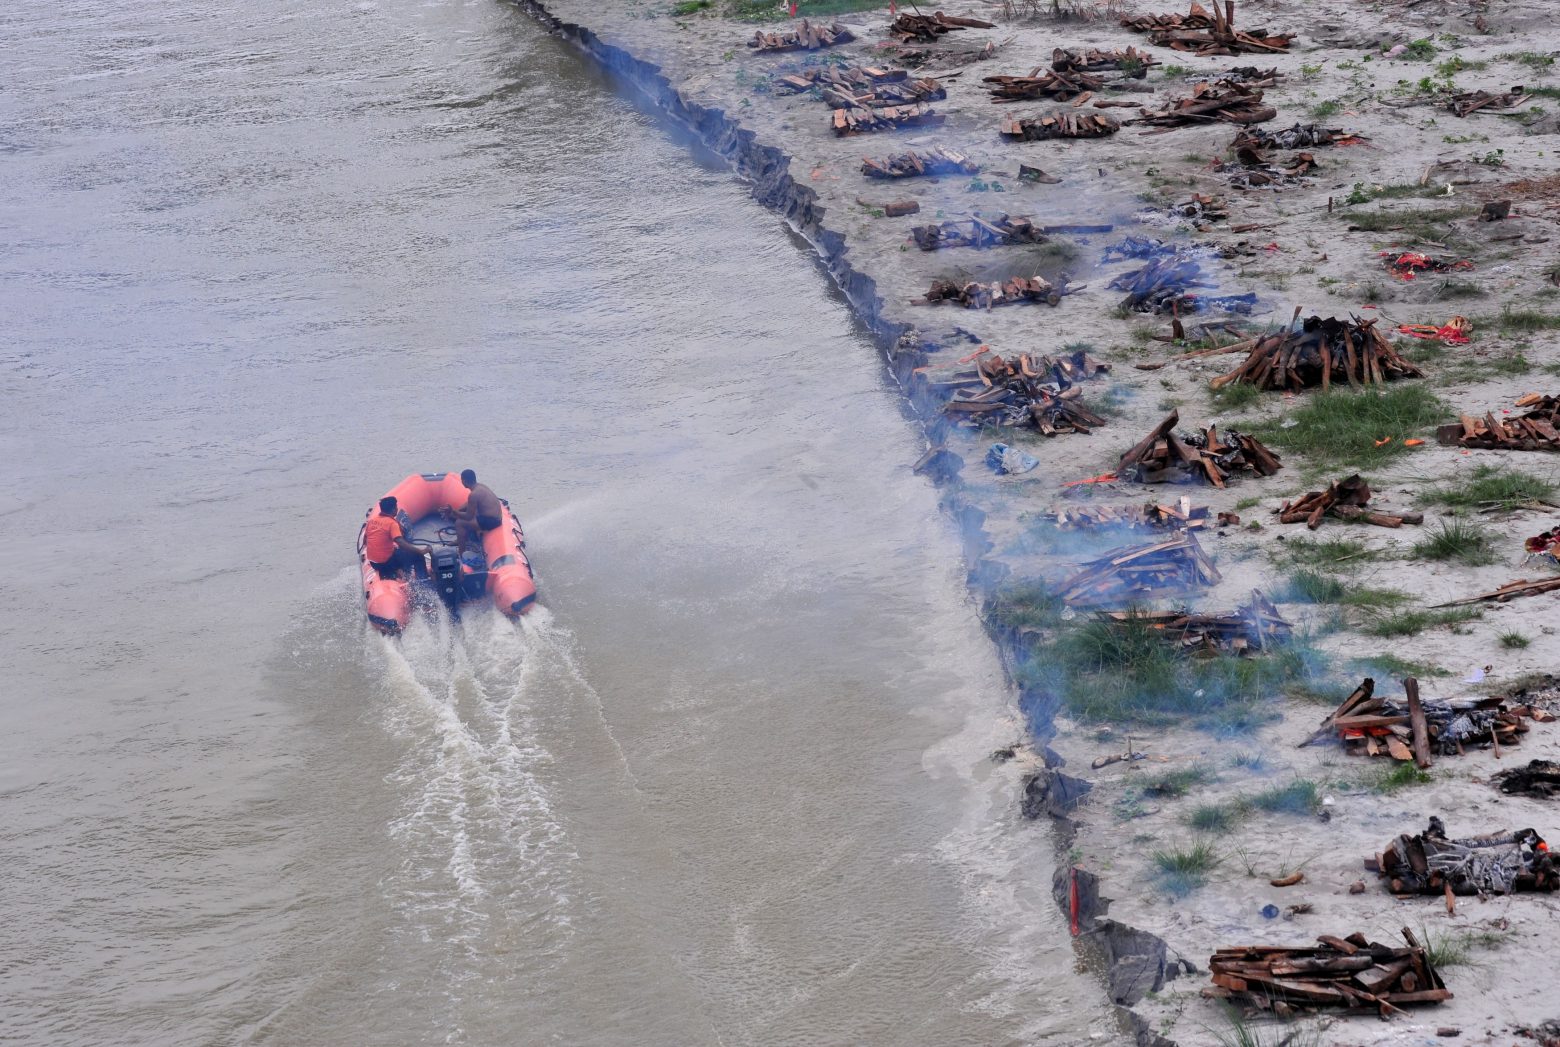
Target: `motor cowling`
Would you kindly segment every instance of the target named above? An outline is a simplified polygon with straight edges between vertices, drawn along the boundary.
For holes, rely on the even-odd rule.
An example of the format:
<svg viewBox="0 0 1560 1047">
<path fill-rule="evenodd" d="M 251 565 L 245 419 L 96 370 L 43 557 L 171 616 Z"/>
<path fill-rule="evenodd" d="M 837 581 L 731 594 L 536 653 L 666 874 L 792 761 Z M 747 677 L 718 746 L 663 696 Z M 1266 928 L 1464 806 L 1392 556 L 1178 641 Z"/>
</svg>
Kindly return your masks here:
<svg viewBox="0 0 1560 1047">
<path fill-rule="evenodd" d="M 462 565 L 456 550 L 446 548 L 434 551 L 432 558 L 432 568 L 431 581 L 442 602 L 454 611 L 465 597 Z"/>
</svg>

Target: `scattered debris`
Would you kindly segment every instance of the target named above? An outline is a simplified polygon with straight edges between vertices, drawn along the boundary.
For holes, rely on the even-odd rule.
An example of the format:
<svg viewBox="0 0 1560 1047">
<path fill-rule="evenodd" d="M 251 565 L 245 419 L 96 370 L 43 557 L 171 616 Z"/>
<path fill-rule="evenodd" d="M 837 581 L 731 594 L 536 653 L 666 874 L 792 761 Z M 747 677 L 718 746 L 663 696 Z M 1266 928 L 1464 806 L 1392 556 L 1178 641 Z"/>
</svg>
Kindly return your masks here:
<svg viewBox="0 0 1560 1047">
<path fill-rule="evenodd" d="M 911 232 L 918 247 L 925 252 L 947 247 L 966 247 L 981 248 L 1046 242 L 1047 238 L 1028 218 L 1011 218 L 1004 214 L 987 219 L 977 215 L 963 221 L 946 221 L 940 224 L 912 227 Z"/>
<path fill-rule="evenodd" d="M 926 302 L 935 305 L 945 301 L 957 302 L 967 308 L 991 308 L 995 306 L 1027 302 L 1043 302 L 1052 306 L 1059 305 L 1062 297 L 1083 289 L 1086 285 L 1069 286 L 1064 273 L 1055 284 L 1038 275 L 1031 277 L 1015 277 L 993 283 L 971 282 L 961 284 L 945 280 L 935 280 L 924 297 Z"/>
<path fill-rule="evenodd" d="M 1378 255 L 1383 258 L 1384 267 L 1395 276 L 1406 281 L 1415 279 L 1418 274 L 1426 272 L 1441 273 L 1470 270 L 1475 266 L 1471 260 L 1463 259 L 1439 259 L 1417 252 L 1382 251 Z"/>
<path fill-rule="evenodd" d="M 1231 431 L 1221 436 L 1213 425 L 1192 436 L 1178 438 L 1174 430 L 1179 421 L 1178 411 L 1173 410 L 1141 442 L 1122 455 L 1117 471 L 1121 478 L 1141 483 L 1210 483 L 1218 487 L 1226 487 L 1226 480 L 1233 471 L 1249 471 L 1260 476 L 1272 475 L 1281 468 L 1281 460 L 1254 438 Z"/>
<path fill-rule="evenodd" d="M 1159 65 L 1148 52 L 1129 46 L 1123 50 L 1103 50 L 1092 48 L 1083 51 L 1059 48 L 1053 50 L 1052 70 L 1059 73 L 1083 72 L 1094 73 L 1117 70 L 1139 79 L 1145 78 L 1148 70 Z"/>
<path fill-rule="evenodd" d="M 1292 626 L 1262 592 L 1253 589 L 1249 602 L 1226 614 L 1196 614 L 1183 611 L 1150 611 L 1137 609 L 1095 612 L 1100 620 L 1119 623 L 1139 623 L 1161 633 L 1165 640 L 1176 645 L 1183 653 L 1227 652 L 1241 655 L 1259 652 L 1288 641 L 1292 634 Z"/>
<path fill-rule="evenodd" d="M 1005 359 L 996 353 L 978 355 L 975 369 L 952 372 L 927 381 L 935 388 L 952 388 L 952 397 L 943 410 L 954 419 L 975 426 L 1033 427 L 1048 437 L 1063 432 L 1088 433 L 1106 422 L 1083 406 L 1078 383 L 1109 371 L 1109 365 L 1099 363 L 1081 350 L 1055 358 L 1024 354 Z"/>
<path fill-rule="evenodd" d="M 907 127 L 936 126 L 944 122 L 944 117 L 929 106 L 917 104 L 877 108 L 844 108 L 833 110 L 832 125 L 837 137 Z"/>
<path fill-rule="evenodd" d="M 1396 948 L 1370 941 L 1357 932 L 1345 938 L 1319 936 L 1320 947 L 1246 946 L 1222 948 L 1209 958 L 1212 987 L 1204 989 L 1202 995 L 1272 1012 L 1283 1019 L 1298 1012 L 1330 1007 L 1373 1012 L 1384 1018 L 1401 1013 L 1400 1004 L 1441 1003 L 1453 997 L 1432 965 L 1429 954 L 1408 928 L 1401 930 L 1408 948 Z"/>
<path fill-rule="evenodd" d="M 1206 231 L 1213 223 L 1228 220 L 1228 209 L 1222 197 L 1193 193 L 1190 199 L 1167 208 L 1170 213 L 1190 221 L 1194 228 L 1200 231 Z"/>
<path fill-rule="evenodd" d="M 1497 201 L 1488 201 L 1484 203 L 1478 216 L 1480 221 L 1487 222 L 1500 221 L 1510 217 L 1512 201 L 1508 199 Z"/>
<path fill-rule="evenodd" d="M 1040 463 L 1038 459 L 1016 448 L 1010 447 L 1002 443 L 994 443 L 988 450 L 985 460 L 988 467 L 999 475 L 1015 475 L 1033 471 Z"/>
<path fill-rule="evenodd" d="M 1156 134 L 1175 128 L 1221 121 L 1244 125 L 1263 122 L 1275 118 L 1278 110 L 1262 104 L 1263 94 L 1261 90 L 1226 80 L 1196 84 L 1190 97 L 1173 100 L 1163 109 L 1152 111 L 1145 108 L 1141 116 L 1129 122 L 1154 126 L 1161 130 L 1143 133 Z"/>
<path fill-rule="evenodd" d="M 926 43 L 935 42 L 938 37 L 952 31 L 974 28 L 995 28 L 994 24 L 977 19 L 948 16 L 939 11 L 931 16 L 900 14 L 889 27 L 889 33 L 905 42 L 916 41 Z"/>
<path fill-rule="evenodd" d="M 1553 567 L 1560 567 L 1560 532 L 1560 528 L 1552 528 L 1524 539 L 1524 563 L 1538 561 Z"/>
<path fill-rule="evenodd" d="M 1268 34 L 1264 29 L 1242 31 L 1234 29 L 1235 7 L 1233 0 L 1225 0 L 1222 6 L 1215 0 L 1211 14 L 1194 0 L 1187 16 L 1165 15 L 1124 18 L 1121 23 L 1128 28 L 1149 32 L 1152 44 L 1204 56 L 1250 53 L 1286 53 L 1295 35 Z"/>
<path fill-rule="evenodd" d="M 1017 178 L 1021 181 L 1038 184 L 1061 184 L 1062 179 L 1048 174 L 1041 169 L 1029 165 L 1019 164 Z"/>
<path fill-rule="evenodd" d="M 1448 100 L 1448 109 L 1458 116 L 1463 117 L 1484 109 L 1508 109 L 1522 105 L 1531 99 L 1531 95 L 1525 93 L 1522 87 L 1518 86 L 1506 92 L 1497 94 L 1482 90 L 1452 94 Z"/>
<path fill-rule="evenodd" d="M 1480 602 L 1506 602 L 1514 598 L 1539 595 L 1546 592 L 1560 590 L 1560 577 L 1535 581 L 1520 579 L 1506 584 L 1497 589 L 1471 597 L 1439 604 L 1431 606 L 1438 608 L 1467 605 Z"/>
<path fill-rule="evenodd" d="M 1209 74 L 1193 78 L 1197 82 L 1224 80 L 1233 83 L 1259 88 L 1274 87 L 1284 77 L 1276 67 L 1265 70 L 1250 66 L 1233 68 L 1223 73 Z"/>
<path fill-rule="evenodd" d="M 994 102 L 1020 101 L 1047 98 L 1059 101 L 1078 99 L 1080 104 L 1105 84 L 1102 77 L 1082 72 L 1037 71 L 1038 75 L 1021 76 L 1001 75 L 984 77 L 982 83 L 994 85 L 987 88 Z"/>
<path fill-rule="evenodd" d="M 1039 519 L 1061 530 L 1084 530 L 1098 528 L 1145 530 L 1193 530 L 1206 528 L 1209 524 L 1210 510 L 1207 506 L 1192 506 L 1189 498 L 1183 496 L 1175 506 L 1150 502 L 1139 506 L 1075 506 L 1060 507 L 1038 514 Z"/>
<path fill-rule="evenodd" d="M 1400 834 L 1380 855 L 1365 862 L 1386 879 L 1393 894 L 1437 894 L 1465 895 L 1510 894 L 1519 891 L 1554 891 L 1560 884 L 1560 876 L 1547 843 L 1531 828 L 1514 831 L 1506 830 L 1463 839 L 1448 839 L 1442 819 L 1432 816 L 1425 832 L 1416 835 Z"/>
<path fill-rule="evenodd" d="M 1389 756 L 1400 761 L 1413 761 L 1426 770 L 1437 756 L 1463 755 L 1468 745 L 1513 746 L 1531 729 L 1527 719 L 1537 719 L 1531 706 L 1512 706 L 1502 697 L 1419 700 L 1416 680 L 1406 679 L 1404 699 L 1375 696 L 1373 678 L 1366 678 L 1299 747 L 1304 747 L 1336 736 L 1350 755 Z M 1423 745 L 1414 735 L 1423 730 Z"/>
<path fill-rule="evenodd" d="M 1368 485 L 1357 473 L 1346 478 L 1331 483 L 1325 491 L 1314 491 L 1293 502 L 1286 500 L 1276 512 L 1282 524 L 1305 522 L 1308 529 L 1316 530 L 1328 515 L 1351 522 L 1361 522 L 1395 529 L 1405 523 L 1418 524 L 1423 523 L 1423 514 L 1418 512 L 1382 513 L 1366 509 L 1372 493 Z"/>
<path fill-rule="evenodd" d="M 1095 138 L 1108 136 L 1118 132 L 1121 124 L 1112 117 L 1100 112 L 1076 110 L 1058 110 L 1047 114 L 1031 118 L 1006 117 L 1002 122 L 1001 133 L 1006 136 L 1031 141 L 1058 138 Z"/>
<path fill-rule="evenodd" d="M 1198 543 L 1193 532 L 1184 530 L 1176 538 L 1141 546 L 1118 549 L 1084 565 L 1057 589 L 1066 605 L 1077 607 L 1128 606 L 1150 600 L 1173 596 L 1218 584 L 1222 577 Z"/>
<path fill-rule="evenodd" d="M 1248 356 L 1238 367 L 1208 383 L 1213 390 L 1237 381 L 1263 389 L 1296 390 L 1317 386 L 1328 389 L 1334 381 L 1367 386 L 1410 377 L 1423 377 L 1423 372 L 1399 354 L 1375 326 L 1376 321 L 1354 317 L 1347 321 L 1314 315 L 1297 324 L 1292 321 L 1287 331 L 1261 336 L 1244 345 L 1230 346 L 1226 352 L 1249 346 Z"/>
<path fill-rule="evenodd" d="M 1537 450 L 1560 451 L 1560 396 L 1526 394 L 1515 401 L 1515 407 L 1531 409 L 1519 416 L 1502 421 L 1489 411 L 1482 420 L 1466 415 L 1461 416 L 1459 422 L 1437 427 L 1437 443 L 1472 448 L 1532 451 Z"/>
<path fill-rule="evenodd" d="M 1401 324 L 1396 328 L 1398 332 L 1420 340 L 1438 340 L 1448 345 L 1465 345 L 1470 343 L 1473 325 L 1467 318 L 1460 315 L 1454 315 L 1443 326 Z"/>
<path fill-rule="evenodd" d="M 801 50 L 816 50 L 854 41 L 855 37 L 845 25 L 837 21 L 827 26 L 816 24 L 804 19 L 799 26 L 775 32 L 758 31 L 747 46 L 762 52 L 781 52 Z"/>
<path fill-rule="evenodd" d="M 1319 165 L 1310 152 L 1297 152 L 1285 163 L 1277 162 L 1255 148 L 1247 146 L 1238 148 L 1234 162 L 1219 161 L 1214 167 L 1216 171 L 1225 175 L 1233 188 L 1243 189 L 1268 188 L 1277 190 L 1298 184 L 1300 179 L 1315 173 Z"/>
<path fill-rule="evenodd" d="M 1490 780 L 1504 793 L 1510 795 L 1520 794 L 1547 799 L 1560 795 L 1560 764 L 1550 761 L 1538 759 L 1530 761 L 1525 767 L 1507 769 L 1496 773 Z"/>
<path fill-rule="evenodd" d="M 785 89 L 792 93 L 815 90 L 820 100 L 836 108 L 871 107 L 912 104 L 946 98 L 946 88 L 939 80 L 932 78 L 910 79 L 907 70 L 870 67 L 840 68 L 832 64 L 808 67 L 797 73 L 778 77 L 775 82 L 777 89 Z"/>
<path fill-rule="evenodd" d="M 979 174 L 981 167 L 964 154 L 940 147 L 934 147 L 921 153 L 909 152 L 888 157 L 880 161 L 863 157 L 862 173 L 869 177 L 887 179 L 956 174 Z"/>
<path fill-rule="evenodd" d="M 1231 145 L 1232 149 L 1250 148 L 1257 149 L 1297 149 L 1319 147 L 1336 144 L 1354 145 L 1368 140 L 1358 135 L 1347 134 L 1340 129 L 1328 129 L 1315 124 L 1302 125 L 1297 123 L 1290 128 L 1276 131 L 1254 128 L 1245 128 L 1238 132 Z"/>
</svg>

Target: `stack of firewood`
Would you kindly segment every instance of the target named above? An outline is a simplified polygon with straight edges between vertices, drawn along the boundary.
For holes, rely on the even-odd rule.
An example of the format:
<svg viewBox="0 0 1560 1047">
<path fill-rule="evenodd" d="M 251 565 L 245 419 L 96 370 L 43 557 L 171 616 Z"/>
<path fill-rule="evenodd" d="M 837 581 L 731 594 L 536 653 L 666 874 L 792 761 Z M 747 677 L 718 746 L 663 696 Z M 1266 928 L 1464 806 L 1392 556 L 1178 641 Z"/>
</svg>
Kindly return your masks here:
<svg viewBox="0 0 1560 1047">
<path fill-rule="evenodd" d="M 902 105 L 879 108 L 841 108 L 833 111 L 832 124 L 836 136 L 845 136 L 913 126 L 933 126 L 942 124 L 944 117 L 928 106 L 922 105 Z"/>
<path fill-rule="evenodd" d="M 1227 347 L 1226 352 L 1249 348 L 1248 358 L 1233 370 L 1212 380 L 1209 387 L 1217 389 L 1236 381 L 1266 389 L 1297 390 L 1318 385 L 1325 389 L 1339 379 L 1351 385 L 1374 385 L 1397 379 L 1423 377 L 1423 372 L 1396 351 L 1386 337 L 1376 330 L 1376 321 L 1356 317 L 1349 321 L 1313 316 L 1283 332 L 1262 336 L 1250 342 Z"/>
<path fill-rule="evenodd" d="M 1285 1019 L 1297 1012 L 1327 1007 L 1374 1013 L 1383 1018 L 1400 1013 L 1402 1004 L 1440 1003 L 1453 997 L 1432 965 L 1429 954 L 1407 927 L 1401 930 L 1408 948 L 1396 948 L 1368 940 L 1357 932 L 1345 938 L 1318 936 L 1318 947 L 1240 946 L 1219 949 L 1208 961 L 1213 987 L 1204 989 L 1202 995 L 1272 1012 Z"/>
<path fill-rule="evenodd" d="M 1001 126 L 1001 133 L 1006 136 L 1029 141 L 1057 138 L 1097 138 L 1115 134 L 1120 128 L 1119 122 L 1105 113 L 1077 110 L 1058 110 L 1041 116 L 1030 118 L 1006 117 Z"/>
<path fill-rule="evenodd" d="M 1263 29 L 1244 31 L 1234 29 L 1235 11 L 1234 0 L 1225 0 L 1222 6 L 1215 0 L 1211 13 L 1194 1 L 1187 16 L 1165 15 L 1123 19 L 1123 24 L 1130 28 L 1148 32 L 1154 44 L 1203 56 L 1287 52 L 1294 35 L 1269 34 Z"/>
<path fill-rule="evenodd" d="M 1272 475 L 1281 468 L 1281 460 L 1253 437 L 1231 431 L 1221 436 L 1212 425 L 1194 436 L 1178 437 L 1174 430 L 1179 421 L 1178 412 L 1173 410 L 1142 441 L 1122 455 L 1117 471 L 1119 477 L 1142 483 L 1208 483 L 1223 488 L 1230 473 L 1238 471 L 1263 476 Z"/>
<path fill-rule="evenodd" d="M 1258 149 L 1297 149 L 1327 146 L 1342 142 L 1351 144 L 1365 140 L 1357 135 L 1345 133 L 1342 129 L 1321 127 L 1315 124 L 1302 125 L 1297 123 L 1290 128 L 1276 131 L 1258 128 L 1244 128 L 1238 132 L 1231 145 L 1232 150 L 1247 147 Z"/>
<path fill-rule="evenodd" d="M 983 83 L 994 85 L 987 88 L 994 102 L 1020 101 L 1048 98 L 1060 101 L 1079 99 L 1079 105 L 1104 84 L 1103 77 L 1083 72 L 1036 71 L 1027 76 L 998 75 L 983 78 Z"/>
<path fill-rule="evenodd" d="M 1149 69 L 1158 65 L 1149 52 L 1138 50 L 1130 46 L 1122 50 L 1104 50 L 1093 48 L 1078 50 L 1058 48 L 1053 50 L 1052 69 L 1059 73 L 1085 72 L 1096 73 L 1115 70 L 1124 72 L 1135 78 L 1144 78 Z"/>
<path fill-rule="evenodd" d="M 798 27 L 774 32 L 758 31 L 747 46 L 762 52 L 780 52 L 800 50 L 816 50 L 854 41 L 855 37 L 845 25 L 837 21 L 827 26 L 812 23 L 804 19 Z"/>
<path fill-rule="evenodd" d="M 1400 834 L 1379 854 L 1365 862 L 1388 881 L 1387 886 L 1395 895 L 1430 894 L 1446 896 L 1449 914 L 1455 911 L 1454 895 L 1510 894 L 1519 891 L 1553 891 L 1560 887 L 1560 872 L 1546 842 L 1534 829 L 1500 830 L 1474 837 L 1450 839 L 1440 818 L 1431 816 L 1427 830 L 1418 834 Z"/>
<path fill-rule="evenodd" d="M 952 390 L 952 399 L 943 407 L 946 414 L 957 422 L 975 426 L 1033 427 L 1048 437 L 1067 431 L 1087 434 L 1106 422 L 1083 406 L 1078 383 L 1110 370 L 1081 350 L 1055 358 L 1025 354 L 1007 358 L 991 352 L 978 355 L 973 370 L 963 369 L 928 379 L 930 386 Z"/>
<path fill-rule="evenodd" d="M 1372 494 L 1368 485 L 1357 473 L 1330 484 L 1325 491 L 1314 491 L 1293 502 L 1286 500 L 1276 512 L 1283 524 L 1305 522 L 1308 529 L 1314 530 L 1320 526 L 1325 515 L 1352 522 L 1362 522 L 1390 528 L 1400 527 L 1405 523 L 1419 524 L 1423 522 L 1423 514 L 1418 512 L 1383 513 L 1366 508 Z"/>
<path fill-rule="evenodd" d="M 1047 238 L 1028 218 L 1011 218 L 1005 214 L 989 218 L 976 216 L 964 221 L 947 221 L 937 224 L 912 227 L 911 233 L 918 246 L 925 252 L 947 247 L 986 247 L 1040 243 L 1045 242 Z"/>
<path fill-rule="evenodd" d="M 871 108 L 946 99 L 946 90 L 942 82 L 934 78 L 910 79 L 906 70 L 869 67 L 854 67 L 843 69 L 830 65 L 809 68 L 777 79 L 775 85 L 793 93 L 815 89 L 820 100 L 834 107 L 842 108 L 865 107 Z"/>
<path fill-rule="evenodd" d="M 1456 116 L 1463 117 L 1484 109 L 1509 109 L 1523 104 L 1530 100 L 1531 96 L 1525 93 L 1521 87 L 1516 87 L 1507 92 L 1501 93 L 1493 93 L 1482 90 L 1453 94 L 1448 101 L 1448 107 Z"/>
<path fill-rule="evenodd" d="M 1416 679 L 1404 680 L 1405 697 L 1397 698 L 1374 695 L 1374 679 L 1366 678 L 1320 725 L 1299 748 L 1336 738 L 1350 755 L 1389 756 L 1400 761 L 1414 761 L 1424 770 L 1433 765 L 1435 755 L 1464 755 L 1467 746 L 1491 745 L 1498 757 L 1504 747 L 1515 745 L 1531 729 L 1528 721 L 1553 722 L 1554 715 L 1528 705 L 1511 705 L 1501 697 L 1421 700 Z"/>
<path fill-rule="evenodd" d="M 1437 428 L 1438 442 L 1444 445 L 1458 445 L 1471 448 L 1514 450 L 1560 450 L 1560 396 L 1527 394 L 1515 401 L 1515 407 L 1530 408 L 1522 415 L 1502 421 L 1489 412 L 1480 420 L 1468 415 L 1461 416 L 1460 422 Z"/>
<path fill-rule="evenodd" d="M 939 11 L 930 16 L 903 14 L 899 15 L 889 27 L 889 32 L 904 42 L 918 41 L 925 43 L 934 42 L 938 37 L 951 31 L 972 28 L 995 28 L 994 24 L 979 19 L 949 16 Z"/>
<path fill-rule="evenodd" d="M 1222 577 L 1199 545 L 1193 532 L 1186 531 L 1170 539 L 1142 546 L 1115 550 L 1084 565 L 1058 588 L 1064 603 L 1074 607 L 1125 607 L 1160 598 L 1182 595 L 1189 591 L 1216 585 Z"/>
<path fill-rule="evenodd" d="M 934 147 L 921 153 L 911 152 L 888 157 L 882 160 L 863 158 L 862 172 L 868 177 L 890 179 L 951 174 L 979 174 L 981 167 L 962 153 L 940 147 Z"/>
<path fill-rule="evenodd" d="M 1149 135 L 1185 126 L 1201 126 L 1218 120 L 1243 125 L 1264 122 L 1277 116 L 1277 109 L 1263 104 L 1262 90 L 1225 80 L 1212 83 L 1200 83 L 1194 86 L 1192 96 L 1174 100 L 1161 110 L 1144 110 L 1142 115 L 1129 123 L 1150 125 L 1161 130 L 1144 132 Z"/>
<path fill-rule="evenodd" d="M 1225 652 L 1241 655 L 1263 651 L 1288 640 L 1292 634 L 1292 626 L 1260 590 L 1253 590 L 1250 601 L 1227 614 L 1196 614 L 1183 611 L 1154 611 L 1139 609 L 1095 612 L 1098 618 L 1107 622 L 1140 624 L 1159 632 L 1165 640 L 1187 653 Z"/>
<path fill-rule="evenodd" d="M 1003 281 L 988 283 L 974 281 L 962 284 L 944 280 L 935 280 L 924 296 L 926 302 L 934 305 L 949 301 L 958 303 L 967 308 L 988 308 L 1009 304 L 1042 302 L 1052 306 L 1058 306 L 1063 296 L 1083 290 L 1085 285 L 1069 285 L 1064 274 L 1056 284 L 1037 275 L 1033 277 L 1014 277 Z"/>
</svg>

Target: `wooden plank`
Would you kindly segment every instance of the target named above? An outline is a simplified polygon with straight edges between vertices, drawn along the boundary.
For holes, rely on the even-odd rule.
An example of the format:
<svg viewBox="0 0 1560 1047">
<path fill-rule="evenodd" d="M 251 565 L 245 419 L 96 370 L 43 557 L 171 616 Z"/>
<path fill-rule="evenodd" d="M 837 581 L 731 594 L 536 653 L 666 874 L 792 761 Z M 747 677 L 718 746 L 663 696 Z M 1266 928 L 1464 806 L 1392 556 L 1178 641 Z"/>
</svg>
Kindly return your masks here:
<svg viewBox="0 0 1560 1047">
<path fill-rule="evenodd" d="M 1421 771 L 1431 767 L 1433 763 L 1429 744 L 1428 727 L 1418 690 L 1417 678 L 1409 677 L 1404 682 L 1413 736 L 1413 752 L 1416 765 Z"/>
</svg>

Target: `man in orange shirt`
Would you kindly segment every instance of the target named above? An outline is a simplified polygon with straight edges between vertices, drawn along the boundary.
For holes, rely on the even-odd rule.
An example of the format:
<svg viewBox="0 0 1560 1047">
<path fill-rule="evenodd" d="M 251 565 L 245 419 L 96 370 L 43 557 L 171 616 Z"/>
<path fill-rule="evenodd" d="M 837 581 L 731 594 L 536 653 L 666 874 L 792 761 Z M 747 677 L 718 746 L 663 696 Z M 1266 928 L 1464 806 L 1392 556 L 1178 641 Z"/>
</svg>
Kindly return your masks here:
<svg viewBox="0 0 1560 1047">
<path fill-rule="evenodd" d="M 407 569 L 427 571 L 425 557 L 431 554 L 431 548 L 412 543 L 405 538 L 397 517 L 398 500 L 393 496 L 386 496 L 379 501 L 379 514 L 367 519 L 364 530 L 365 552 L 370 563 L 383 579 L 395 578 L 400 571 Z"/>
</svg>

